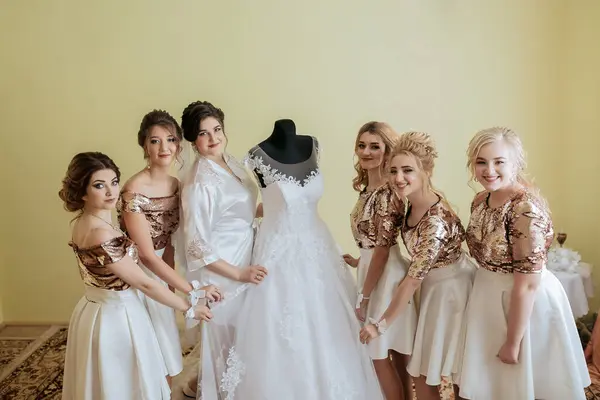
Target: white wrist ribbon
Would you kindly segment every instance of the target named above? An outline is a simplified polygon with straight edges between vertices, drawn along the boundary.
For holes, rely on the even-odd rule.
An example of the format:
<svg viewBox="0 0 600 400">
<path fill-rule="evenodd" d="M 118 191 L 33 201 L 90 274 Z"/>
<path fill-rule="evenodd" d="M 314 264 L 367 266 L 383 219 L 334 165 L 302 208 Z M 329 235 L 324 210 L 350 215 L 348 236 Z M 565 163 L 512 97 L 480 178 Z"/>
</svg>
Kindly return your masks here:
<svg viewBox="0 0 600 400">
<path fill-rule="evenodd" d="M 359 309 L 363 300 L 369 300 L 370 298 L 371 297 L 366 297 L 360 292 L 359 291 L 355 308 L 358 309 Z"/>
<path fill-rule="evenodd" d="M 195 319 L 195 310 L 193 305 L 185 312 L 184 316 L 186 319 L 191 320 Z"/>
<path fill-rule="evenodd" d="M 192 285 L 193 289 L 188 294 L 188 299 L 192 307 L 196 306 L 199 300 L 202 299 L 206 298 L 206 291 L 204 290 L 200 290 L 200 283 L 196 280 L 194 280 L 189 283 Z"/>
<path fill-rule="evenodd" d="M 377 329 L 380 335 L 383 335 L 387 329 L 388 328 L 387 323 L 388 322 L 384 319 L 378 321 L 372 318 L 369 318 L 370 323 L 372 323 Z"/>
</svg>

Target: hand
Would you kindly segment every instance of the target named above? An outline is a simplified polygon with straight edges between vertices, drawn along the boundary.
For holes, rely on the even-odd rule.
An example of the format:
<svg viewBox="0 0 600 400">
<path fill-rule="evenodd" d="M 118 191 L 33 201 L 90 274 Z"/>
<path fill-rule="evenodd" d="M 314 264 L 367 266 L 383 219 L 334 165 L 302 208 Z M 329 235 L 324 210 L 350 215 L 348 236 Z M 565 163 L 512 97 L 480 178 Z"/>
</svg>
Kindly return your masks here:
<svg viewBox="0 0 600 400">
<path fill-rule="evenodd" d="M 364 299 L 366 300 L 362 300 L 362 301 L 359 308 L 355 310 L 356 315 L 359 320 L 359 321 L 364 322 L 366 319 L 366 313 L 368 305 L 368 299 Z"/>
<path fill-rule="evenodd" d="M 349 254 L 344 254 L 343 257 L 344 261 L 349 265 L 354 268 L 357 268 L 359 261 L 360 260 L 353 257 Z"/>
<path fill-rule="evenodd" d="M 214 285 L 209 285 L 202 288 L 200 289 L 205 290 L 206 298 L 211 302 L 217 302 L 223 299 L 223 296 L 219 288 Z"/>
<path fill-rule="evenodd" d="M 209 321 L 211 320 L 213 316 L 208 306 L 204 305 L 199 305 L 194 308 L 194 310 L 195 314 L 194 319 L 199 320 Z"/>
<path fill-rule="evenodd" d="M 364 326 L 361 330 L 359 335 L 361 343 L 366 344 L 368 344 L 371 340 L 380 336 L 380 335 L 376 327 L 372 324 L 369 324 Z"/>
<path fill-rule="evenodd" d="M 515 345 L 507 342 L 505 342 L 500 349 L 497 356 L 503 363 L 508 364 L 517 364 L 519 360 L 518 361 L 520 350 L 520 344 Z"/>
<path fill-rule="evenodd" d="M 244 268 L 241 272 L 240 277 L 240 281 L 244 282 L 257 284 L 261 283 L 268 273 L 267 269 L 261 266 L 251 266 Z"/>
</svg>

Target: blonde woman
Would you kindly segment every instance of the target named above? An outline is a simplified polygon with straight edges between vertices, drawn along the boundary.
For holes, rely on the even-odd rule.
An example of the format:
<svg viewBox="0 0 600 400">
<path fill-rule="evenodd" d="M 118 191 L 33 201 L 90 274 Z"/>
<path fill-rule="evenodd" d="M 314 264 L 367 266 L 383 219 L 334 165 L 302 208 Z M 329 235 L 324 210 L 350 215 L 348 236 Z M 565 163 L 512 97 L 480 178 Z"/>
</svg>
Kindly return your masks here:
<svg viewBox="0 0 600 400">
<path fill-rule="evenodd" d="M 485 188 L 472 201 L 470 222 L 467 231 L 467 243 L 471 254 L 480 266 L 476 274 L 467 313 L 467 326 L 464 358 L 460 380 L 460 396 L 469 399 L 522 399 L 569 400 L 585 399 L 584 388 L 591 384 L 583 352 L 567 297 L 559 281 L 546 267 L 548 249 L 553 239 L 553 227 L 548 205 L 537 189 L 525 178 L 525 161 L 524 150 L 517 134 L 509 128 L 489 128 L 478 132 L 469 143 L 467 164 L 474 180 Z"/>
<path fill-rule="evenodd" d="M 391 300 L 394 289 L 406 275 L 408 268 L 407 262 L 401 255 L 397 240 L 399 226 L 404 216 L 404 210 L 401 202 L 394 200 L 394 194 L 386 179 L 386 163 L 398 136 L 387 123 L 371 121 L 362 126 L 357 135 L 355 145 L 355 154 L 358 160 L 355 166 L 358 175 L 353 182 L 354 189 L 360 193 L 358 200 L 351 214 L 351 225 L 354 238 L 360 250 L 360 256 L 358 260 L 348 254 L 344 255 L 345 261 L 350 265 L 358 268 L 358 286 L 359 290 L 356 311 L 358 317 L 362 322 L 374 319 L 378 321 Z M 406 371 L 406 365 L 412 350 L 417 318 L 412 295 L 409 304 L 394 323 L 389 326 L 390 334 L 371 341 L 368 345 L 369 353 L 373 361 L 380 384 L 388 400 L 400 399 L 412 395 L 412 383 Z M 395 362 L 395 366 L 390 359 L 390 352 Z"/>
<path fill-rule="evenodd" d="M 361 339 L 368 343 L 391 335 L 387 326 L 396 324 L 397 318 L 409 307 L 416 290 L 421 286 L 421 297 L 417 330 L 411 359 L 407 370 L 415 379 L 418 400 L 440 400 L 439 386 L 443 377 L 452 377 L 457 373 L 462 352 L 462 338 L 466 306 L 471 289 L 474 268 L 463 253 L 461 246 L 465 238 L 465 232 L 460 220 L 441 193 L 435 190 L 431 182 L 437 152 L 432 139 L 428 134 L 419 132 L 408 132 L 402 135 L 392 152 L 389 167 L 390 185 L 398 199 L 407 203 L 407 211 L 401 226 L 401 236 L 411 258 L 408 273 L 396 290 L 390 305 L 375 323 L 368 324 L 361 330 Z"/>
</svg>

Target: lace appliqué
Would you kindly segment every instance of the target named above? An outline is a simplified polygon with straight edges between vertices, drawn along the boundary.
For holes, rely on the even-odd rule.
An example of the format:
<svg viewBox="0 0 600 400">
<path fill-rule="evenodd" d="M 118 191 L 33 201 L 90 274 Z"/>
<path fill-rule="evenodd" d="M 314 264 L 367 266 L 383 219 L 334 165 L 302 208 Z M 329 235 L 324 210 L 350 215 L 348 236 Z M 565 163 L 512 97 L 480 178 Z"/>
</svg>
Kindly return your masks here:
<svg viewBox="0 0 600 400">
<path fill-rule="evenodd" d="M 221 380 L 220 390 L 228 395 L 224 399 L 226 400 L 234 400 L 235 390 L 241 381 L 241 377 L 245 374 L 245 365 L 240 359 L 238 354 L 235 347 L 230 348 L 228 357 L 226 362 L 227 368 Z"/>
<path fill-rule="evenodd" d="M 314 179 L 318 176 L 320 172 L 319 167 L 309 173 L 305 178 L 301 180 L 278 171 L 278 170 L 270 165 L 264 163 L 262 157 L 248 154 L 244 159 L 244 163 L 249 169 L 257 171 L 261 175 L 266 186 L 267 186 L 276 182 L 287 182 L 302 187 L 306 186 Z"/>
<path fill-rule="evenodd" d="M 187 249 L 187 253 L 190 258 L 195 259 L 200 259 L 204 258 L 204 255 L 212 253 L 213 251 L 209 244 L 200 237 L 196 235 L 193 240 L 189 242 Z"/>
<path fill-rule="evenodd" d="M 196 172 L 197 181 L 200 185 L 205 186 L 209 186 L 218 185 L 224 182 L 223 181 L 222 177 L 215 171 L 213 167 L 207 159 L 200 157 L 198 161 L 198 164 Z"/>
</svg>

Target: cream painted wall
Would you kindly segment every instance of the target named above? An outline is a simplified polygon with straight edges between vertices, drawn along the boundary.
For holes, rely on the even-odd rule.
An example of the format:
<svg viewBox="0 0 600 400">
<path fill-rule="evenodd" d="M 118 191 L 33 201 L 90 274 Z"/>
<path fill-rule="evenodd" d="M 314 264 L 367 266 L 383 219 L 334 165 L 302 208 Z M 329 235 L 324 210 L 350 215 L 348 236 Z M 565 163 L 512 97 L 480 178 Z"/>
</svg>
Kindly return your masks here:
<svg viewBox="0 0 600 400">
<path fill-rule="evenodd" d="M 563 149 L 555 162 L 562 167 L 561 184 L 557 184 L 564 196 L 564 231 L 568 233 L 567 246 L 575 249 L 581 253 L 583 260 L 596 266 L 594 274 L 597 293 L 600 288 L 600 248 L 598 244 L 598 227 L 600 227 L 600 213 L 598 209 L 600 198 L 600 112 L 600 39 L 600 2 L 592 0 L 572 2 L 565 20 L 567 25 L 566 74 L 568 78 L 565 82 L 565 119 L 560 133 L 563 140 Z M 594 312 L 600 307 L 600 295 L 597 294 L 591 307 Z"/>
<path fill-rule="evenodd" d="M 294 118 L 301 133 L 318 136 L 323 148 L 322 165 L 327 184 L 321 207 L 322 214 L 345 251 L 355 251 L 347 219 L 357 195 L 351 188 L 353 142 L 359 125 L 373 119 L 389 121 L 398 131 L 417 129 L 433 133 L 441 152 L 434 181 L 445 192 L 466 223 L 473 192 L 467 185 L 465 150 L 470 136 L 480 128 L 503 124 L 519 130 L 530 153 L 530 167 L 560 220 L 563 188 L 555 184 L 564 167 L 555 162 L 562 149 L 560 74 L 564 1 L 519 1 L 403 2 L 395 1 L 362 2 L 342 0 L 293 2 L 258 0 L 250 2 L 168 2 L 126 1 L 82 2 L 71 0 L 14 2 L 0 0 L 0 55 L 0 107 L 2 163 L 10 196 L 2 196 L 3 222 L 2 233 L 5 255 L 4 317 L 8 321 L 66 321 L 83 290 L 68 242 L 70 215 L 63 211 L 57 193 L 69 160 L 76 152 L 94 150 L 106 152 L 121 166 L 125 179 L 145 165 L 135 137 L 141 115 L 153 108 L 166 108 L 179 118 L 184 106 L 197 99 L 211 100 L 225 110 L 231 150 L 237 156 L 269 134 L 276 118 Z"/>
</svg>

